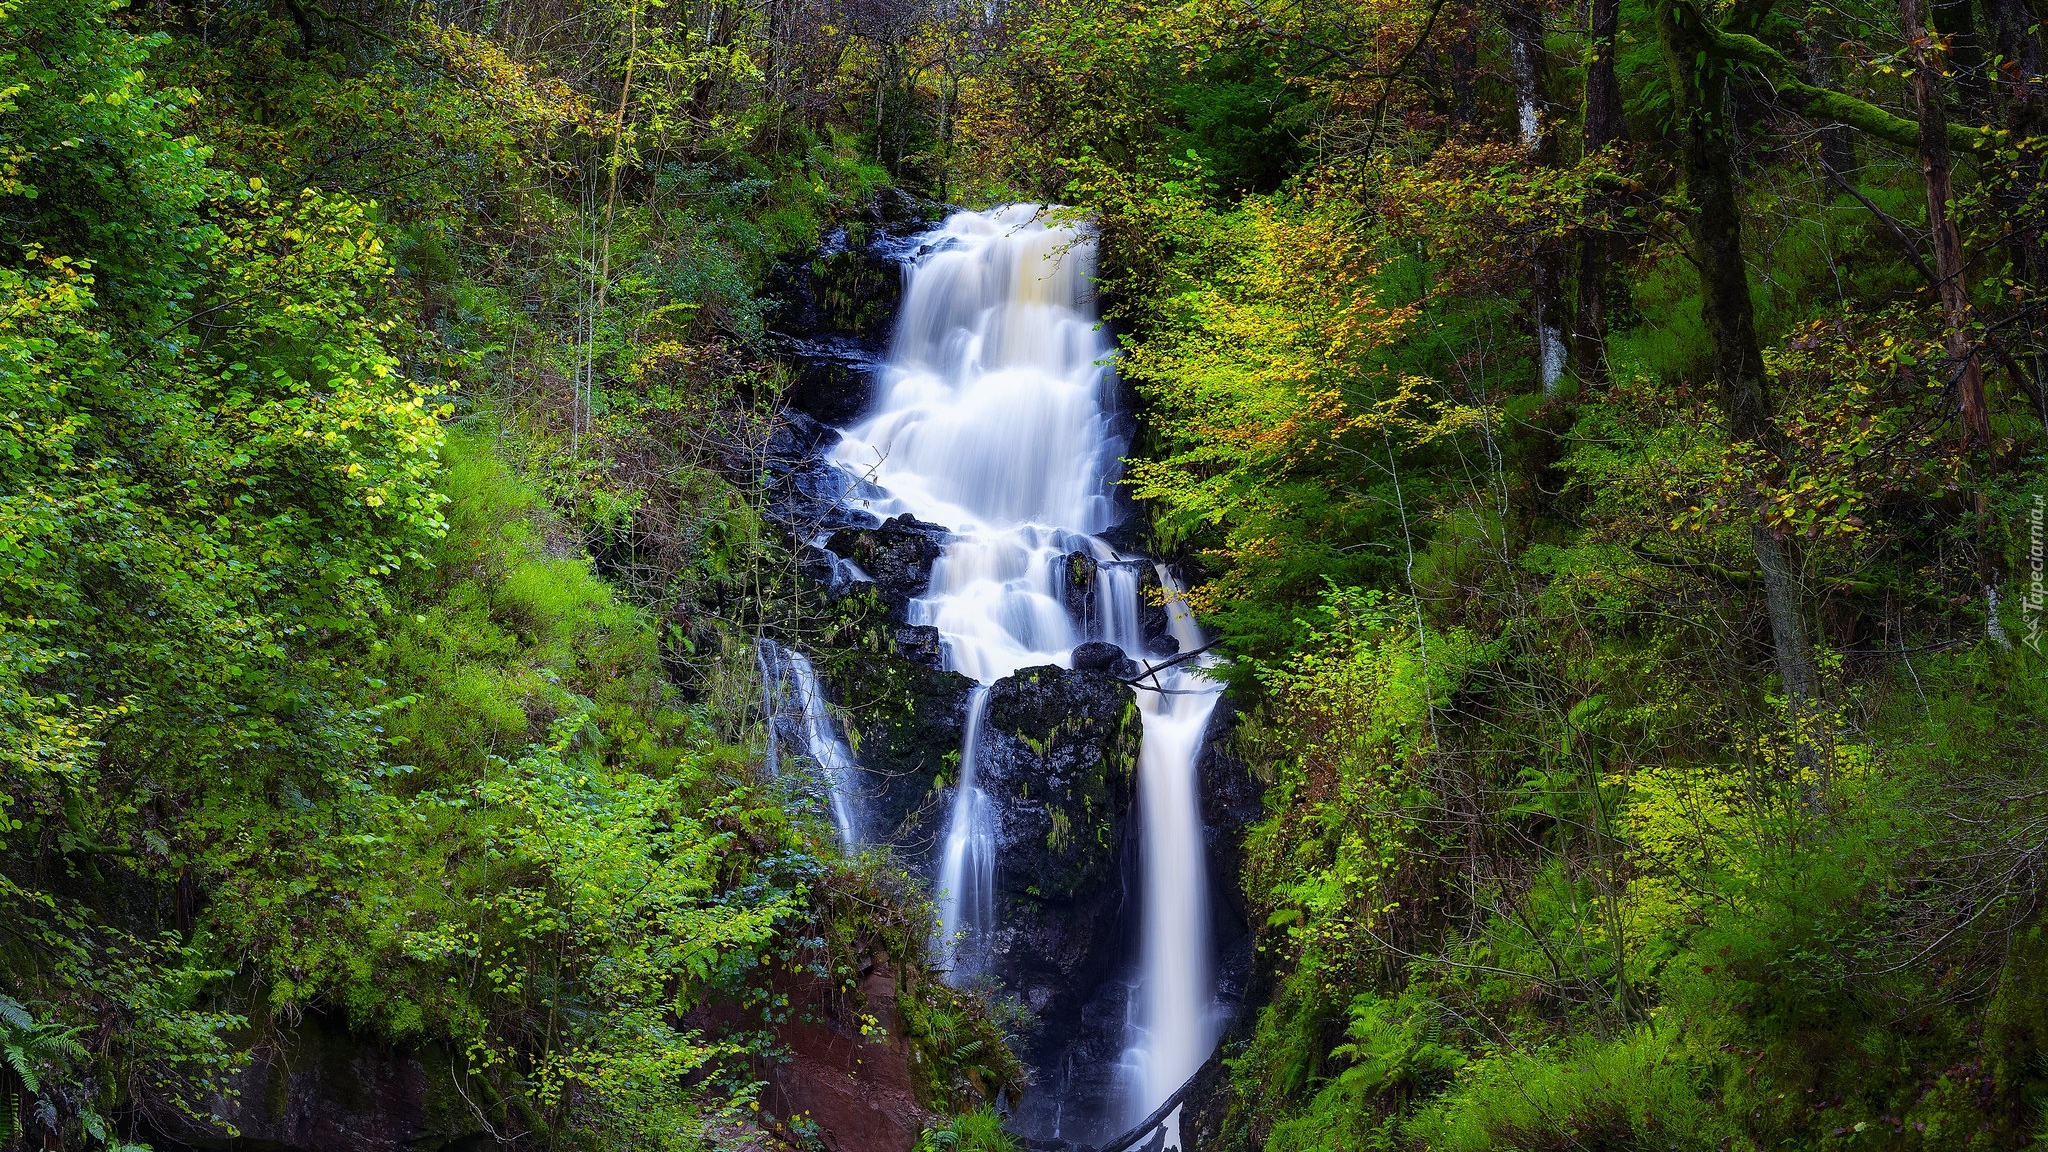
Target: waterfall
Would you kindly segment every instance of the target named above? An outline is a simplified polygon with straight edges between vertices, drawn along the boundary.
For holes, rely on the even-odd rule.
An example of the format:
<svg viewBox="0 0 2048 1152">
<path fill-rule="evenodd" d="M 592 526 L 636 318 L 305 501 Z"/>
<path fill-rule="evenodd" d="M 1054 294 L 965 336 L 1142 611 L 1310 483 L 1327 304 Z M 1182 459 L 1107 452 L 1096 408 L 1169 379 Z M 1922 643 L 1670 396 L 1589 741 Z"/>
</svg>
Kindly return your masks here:
<svg viewBox="0 0 2048 1152">
<path fill-rule="evenodd" d="M 1133 1081 L 1125 1115 L 1131 1124 L 1142 1120 L 1200 1067 L 1215 1043 L 1217 1023 L 1198 769 L 1204 736 L 1222 686 L 1190 671 L 1185 663 L 1159 674 L 1159 692 L 1140 685 L 1139 702 L 1145 724 L 1138 768 L 1143 857 L 1140 972 L 1135 1017 L 1125 1061 Z M 1204 641 L 1170 572 L 1162 565 L 1156 571 L 1168 595 L 1169 629 L 1182 651 L 1195 651 Z M 1177 1131 L 1167 1146 L 1179 1145 Z"/>
<path fill-rule="evenodd" d="M 833 724 L 823 690 L 811 661 L 802 652 L 763 639 L 756 650 L 764 681 L 764 701 L 769 727 L 767 766 L 771 775 L 779 775 L 776 721 L 786 707 L 780 701 L 791 694 L 805 754 L 809 756 L 827 790 L 829 808 L 843 847 L 851 849 L 861 842 L 854 806 L 855 762 L 852 752 Z"/>
<path fill-rule="evenodd" d="M 1116 522 L 1115 486 L 1125 445 L 1115 431 L 1111 348 L 1092 313 L 1093 240 L 1087 231 L 1050 219 L 1038 205 L 1014 205 L 988 213 L 957 212 L 926 237 L 907 274 L 897 330 L 869 414 L 843 432 L 830 457 L 860 481 L 866 509 L 884 518 L 906 513 L 951 530 L 924 596 L 908 605 L 909 622 L 938 628 L 949 668 L 976 680 L 955 790 L 934 872 L 940 908 L 939 946 L 958 979 L 984 970 L 988 940 L 998 925 L 993 883 L 997 867 L 993 804 L 976 784 L 976 758 L 992 683 L 1022 668 L 1050 664 L 1070 667 L 1072 649 L 1084 640 L 1105 639 L 1143 658 L 1141 558 L 1121 554 L 1098 536 Z M 1140 1117 L 1151 1110 L 1205 1059 L 1214 1040 L 1212 962 L 1196 768 L 1217 685 L 1180 664 L 1138 686 L 1143 728 L 1138 784 L 1145 871 L 1137 1000 L 1126 1056 L 1127 1108 Z M 1078 550 L 1098 562 L 1092 619 L 1077 623 L 1065 608 L 1066 556 Z M 1186 650 L 1201 640 L 1182 605 L 1170 626 Z"/>
<path fill-rule="evenodd" d="M 954 979 L 978 973 L 984 963 L 978 944 L 983 943 L 994 922 L 995 835 L 990 801 L 975 781 L 980 735 L 988 704 L 988 688 L 983 684 L 972 691 L 960 759 L 960 770 L 941 854 L 936 883 L 940 914 L 939 941 L 942 961 Z"/>
</svg>

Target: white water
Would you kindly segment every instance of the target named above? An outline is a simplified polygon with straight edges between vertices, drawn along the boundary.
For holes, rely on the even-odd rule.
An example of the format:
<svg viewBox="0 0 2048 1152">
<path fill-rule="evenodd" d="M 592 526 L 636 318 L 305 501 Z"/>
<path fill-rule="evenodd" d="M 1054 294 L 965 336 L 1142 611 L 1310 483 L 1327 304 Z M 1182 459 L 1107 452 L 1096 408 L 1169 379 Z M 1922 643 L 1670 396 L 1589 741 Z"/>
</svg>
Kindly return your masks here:
<svg viewBox="0 0 2048 1152">
<path fill-rule="evenodd" d="M 961 753 L 960 773 L 948 822 L 948 832 L 941 851 L 937 881 L 940 897 L 939 943 L 942 962 L 950 973 L 964 974 L 981 969 L 984 962 L 980 945 L 994 925 L 994 886 L 996 847 L 990 799 L 976 783 L 977 754 L 988 702 L 988 686 L 978 685 L 971 694 Z"/>
<path fill-rule="evenodd" d="M 763 639 L 756 651 L 764 682 L 764 706 L 769 716 L 768 769 L 771 775 L 780 774 L 774 718 L 792 709 L 803 734 L 803 751 L 813 761 L 827 790 L 830 810 L 842 844 L 849 849 L 859 845 L 859 831 L 854 809 L 855 761 L 850 748 L 834 727 L 823 690 L 812 663 L 802 652 Z"/>
<path fill-rule="evenodd" d="M 1071 226 L 1048 224 L 1036 206 L 1015 205 L 986 214 L 958 213 L 926 238 L 929 251 L 908 270 L 898 329 L 870 416 L 844 432 L 833 459 L 883 491 L 867 507 L 883 518 L 905 513 L 952 529 L 926 595 L 909 606 L 910 623 L 936 625 L 944 641 L 947 665 L 986 686 L 1024 667 L 1070 664 L 1072 648 L 1087 639 L 1107 639 L 1142 661 L 1139 558 L 1122 556 L 1095 535 L 1114 524 L 1117 468 L 1125 446 L 1114 433 L 1110 347 L 1092 315 L 1092 238 Z M 1130 1118 L 1143 1118 L 1205 1060 L 1214 1040 L 1214 991 L 1196 766 L 1218 686 L 1184 663 L 1148 679 L 1138 692 L 1144 728 L 1138 786 L 1145 874 L 1137 1003 L 1124 1062 Z M 976 756 L 988 691 L 976 690 L 937 872 L 941 946 L 958 980 L 984 969 L 982 945 L 996 928 L 994 804 L 976 785 Z M 1099 561 L 1093 620 L 1077 624 L 1064 608 L 1065 555 L 1085 551 Z M 1191 616 L 1176 607 L 1171 630 L 1185 651 L 1202 643 Z"/>
<path fill-rule="evenodd" d="M 1139 758 L 1139 803 L 1144 834 L 1141 963 L 1135 1017 L 1124 1062 L 1133 1082 L 1127 1098 L 1126 1121 L 1135 1125 L 1199 1069 L 1216 1042 L 1217 1024 L 1198 769 L 1205 731 L 1218 700 L 1220 686 L 1178 666 L 1160 677 L 1165 692 L 1139 690 L 1145 730 Z M 1184 602 L 1175 595 L 1168 602 L 1170 632 L 1187 653 L 1205 642 Z M 1169 595 L 1180 591 L 1163 565 L 1157 572 Z M 1177 1122 L 1168 1146 L 1179 1146 Z"/>
</svg>

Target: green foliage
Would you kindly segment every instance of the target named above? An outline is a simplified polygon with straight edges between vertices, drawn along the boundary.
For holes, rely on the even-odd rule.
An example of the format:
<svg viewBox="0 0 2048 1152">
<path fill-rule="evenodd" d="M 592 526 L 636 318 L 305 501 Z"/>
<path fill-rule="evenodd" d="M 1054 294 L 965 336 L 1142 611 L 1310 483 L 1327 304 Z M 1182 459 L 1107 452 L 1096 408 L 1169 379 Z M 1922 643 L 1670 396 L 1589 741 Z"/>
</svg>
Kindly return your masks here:
<svg viewBox="0 0 2048 1152">
<path fill-rule="evenodd" d="M 757 286 L 785 252 L 812 244 L 826 215 L 878 186 L 878 172 L 801 130 L 757 155 L 738 150 L 769 123 L 735 87 L 758 79 L 744 52 L 598 5 L 578 17 L 620 54 L 593 78 L 468 30 L 293 6 L 290 24 L 258 8 L 140 16 L 97 4 L 0 6 L 6 263 L 0 273 L 0 833 L 0 1081 L 22 1097 L 0 1139 L 121 1148 L 148 1122 L 216 1129 L 246 1091 L 247 1049 L 316 1012 L 369 1038 L 451 1052 L 468 1122 L 564 1146 L 694 1148 L 749 1125 L 760 1071 L 794 1012 L 784 980 L 837 981 L 880 955 L 920 975 L 922 901 L 889 863 L 841 860 L 801 802 L 754 779 L 750 717 L 678 689 L 722 676 L 720 646 L 689 654 L 680 606 L 755 573 L 771 550 L 747 484 L 725 469 L 721 437 L 757 434 L 776 378 L 747 354 L 767 315 Z M 940 989 L 920 1033 L 936 1103 L 966 1107 L 1024 1079 L 980 998 Z M 688 1025 L 711 1005 L 731 1006 L 759 1026 Z M 603 88 L 636 68 L 702 82 Z M 581 382 L 566 409 L 554 383 Z"/>
<path fill-rule="evenodd" d="M 1403 1132 L 1426 1148 L 1463 1151 L 1509 1147 L 1531 1151 L 1589 1147 L 1706 1149 L 1721 1146 L 1712 1112 L 1669 1036 L 1648 1028 L 1637 1035 L 1606 1043 L 1588 1039 L 1561 1051 L 1534 1053 L 1490 1061 L 1406 1125 Z"/>
<path fill-rule="evenodd" d="M 991 1108 L 983 1108 L 956 1116 L 943 1125 L 928 1129 L 922 1133 L 916 1146 L 917 1152 L 1017 1152 L 1023 1145 L 1004 1129 L 1002 1117 Z"/>
</svg>

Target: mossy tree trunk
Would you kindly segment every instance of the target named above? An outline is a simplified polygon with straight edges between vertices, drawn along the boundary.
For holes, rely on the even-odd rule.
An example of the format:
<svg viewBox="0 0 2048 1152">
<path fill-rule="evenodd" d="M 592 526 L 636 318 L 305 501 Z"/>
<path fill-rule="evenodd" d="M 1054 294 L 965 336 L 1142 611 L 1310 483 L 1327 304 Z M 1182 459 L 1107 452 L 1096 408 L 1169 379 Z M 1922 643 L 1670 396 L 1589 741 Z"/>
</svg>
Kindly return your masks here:
<svg viewBox="0 0 2048 1152">
<path fill-rule="evenodd" d="M 1659 0 L 1656 10 L 1659 37 L 1679 107 L 1682 132 L 1680 156 L 1691 213 L 1688 225 L 1701 280 L 1702 314 L 1712 344 L 1713 373 L 1729 438 L 1775 451 L 1778 442 L 1743 253 L 1741 204 L 1737 194 L 1727 98 L 1731 63 L 1714 54 L 1712 32 L 1687 0 Z M 1819 683 L 1800 605 L 1794 547 L 1758 519 L 1750 533 L 1761 573 L 1777 664 L 1786 693 L 1796 702 L 1812 699 Z"/>
</svg>

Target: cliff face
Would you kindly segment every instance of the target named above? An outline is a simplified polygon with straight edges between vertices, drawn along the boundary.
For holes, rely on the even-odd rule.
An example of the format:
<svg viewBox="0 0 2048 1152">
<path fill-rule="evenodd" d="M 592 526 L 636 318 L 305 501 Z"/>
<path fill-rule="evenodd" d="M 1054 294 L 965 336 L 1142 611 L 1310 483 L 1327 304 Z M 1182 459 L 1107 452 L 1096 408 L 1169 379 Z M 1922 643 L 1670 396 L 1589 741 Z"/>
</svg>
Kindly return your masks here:
<svg viewBox="0 0 2048 1152">
<path fill-rule="evenodd" d="M 809 1138 L 828 1152 L 910 1152 L 924 1128 L 936 1119 L 917 1100 L 905 1019 L 898 1005 L 898 969 L 885 962 L 870 962 L 851 995 L 841 994 L 826 982 L 804 974 L 776 982 L 783 1021 L 772 1029 L 780 1059 L 753 1061 L 753 1073 L 762 1083 L 760 1123 L 791 1137 Z M 710 1033 L 748 1031 L 762 1026 L 759 1013 L 728 1002 L 700 1008 L 685 1023 Z M 862 1033 L 861 1014 L 870 1017 L 879 1030 Z"/>
<path fill-rule="evenodd" d="M 357 1038 L 339 1023 L 310 1015 L 293 1027 L 268 1029 L 250 1043 L 251 1060 L 226 1082 L 232 1093 L 214 1098 L 207 1107 L 217 1126 L 199 1124 L 168 1106 L 146 1110 L 160 1133 L 159 1146 L 186 1149 L 266 1149 L 281 1152 L 434 1152 L 470 1148 L 488 1137 L 487 1127 L 462 1093 L 481 1090 L 464 1072 L 460 1058 L 437 1045 L 401 1049 Z M 230 1138 L 228 1126 L 240 1134 Z"/>
</svg>

